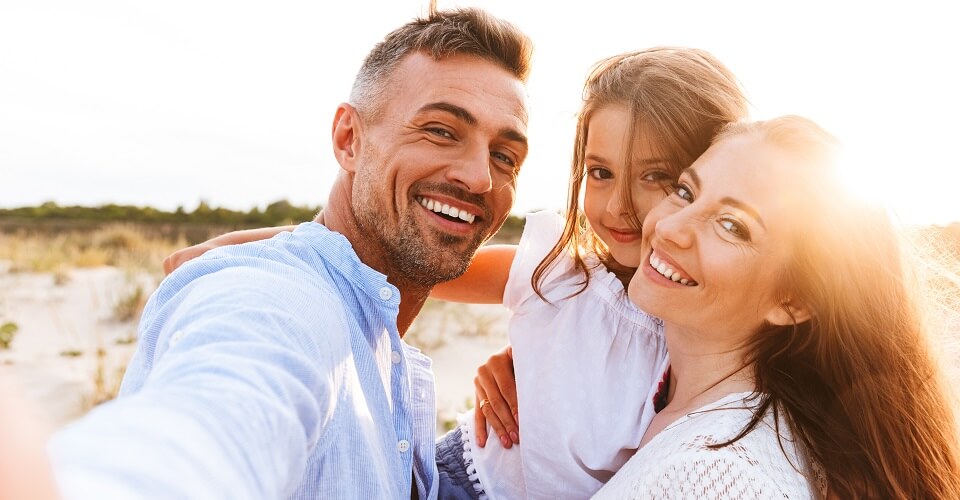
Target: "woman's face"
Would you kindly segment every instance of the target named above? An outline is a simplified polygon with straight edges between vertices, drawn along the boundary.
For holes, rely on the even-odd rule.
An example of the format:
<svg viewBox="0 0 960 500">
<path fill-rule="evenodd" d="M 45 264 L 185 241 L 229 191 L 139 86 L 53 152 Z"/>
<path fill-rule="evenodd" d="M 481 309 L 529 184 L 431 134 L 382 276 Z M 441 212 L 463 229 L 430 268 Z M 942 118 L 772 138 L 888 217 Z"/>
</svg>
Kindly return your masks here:
<svg viewBox="0 0 960 500">
<path fill-rule="evenodd" d="M 629 296 L 640 308 L 670 323 L 716 336 L 724 342 L 743 340 L 758 329 L 765 320 L 784 325 L 780 277 L 790 257 L 791 217 L 803 214 L 790 195 L 791 171 L 797 167 L 786 152 L 766 142 L 757 134 L 746 134 L 725 139 L 711 147 L 680 177 L 677 190 L 650 211 L 645 221 L 642 248 L 644 262 L 629 284 Z"/>
<path fill-rule="evenodd" d="M 637 140 L 628 136 L 631 121 L 630 109 L 622 105 L 609 105 L 595 111 L 589 119 L 585 153 L 586 178 L 584 192 L 583 211 L 594 232 L 607 246 L 612 257 L 619 264 L 632 268 L 639 267 L 641 260 L 640 244 L 641 232 L 630 223 L 629 206 L 623 203 L 621 197 L 627 183 L 631 183 L 630 188 L 634 208 L 637 212 L 637 219 L 643 220 L 649 210 L 666 196 L 664 185 L 673 181 L 666 161 L 658 157 L 652 144 L 644 132 Z M 632 149 L 632 160 L 627 158 L 629 140 L 635 140 Z"/>
</svg>

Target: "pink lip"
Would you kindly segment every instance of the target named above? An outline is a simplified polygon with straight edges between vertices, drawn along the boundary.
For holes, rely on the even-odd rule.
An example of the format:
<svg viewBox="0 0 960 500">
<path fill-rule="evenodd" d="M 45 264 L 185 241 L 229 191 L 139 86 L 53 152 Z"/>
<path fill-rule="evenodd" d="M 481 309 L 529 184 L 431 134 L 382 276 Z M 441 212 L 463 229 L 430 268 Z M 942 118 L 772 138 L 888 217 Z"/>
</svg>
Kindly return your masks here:
<svg viewBox="0 0 960 500">
<path fill-rule="evenodd" d="M 628 231 L 622 231 L 610 228 L 607 229 L 613 239 L 620 243 L 629 243 L 634 242 L 640 239 L 642 235 L 641 232 L 632 230 Z"/>
</svg>

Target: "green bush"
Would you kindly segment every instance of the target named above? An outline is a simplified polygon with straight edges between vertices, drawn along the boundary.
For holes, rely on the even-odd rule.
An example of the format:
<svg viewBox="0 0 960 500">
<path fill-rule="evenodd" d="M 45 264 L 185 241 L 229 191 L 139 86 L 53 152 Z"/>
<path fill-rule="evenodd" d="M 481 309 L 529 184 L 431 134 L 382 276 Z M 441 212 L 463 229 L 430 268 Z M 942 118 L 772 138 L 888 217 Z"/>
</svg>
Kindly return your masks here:
<svg viewBox="0 0 960 500">
<path fill-rule="evenodd" d="M 9 349 L 10 345 L 19 329 L 17 324 L 10 322 L 4 322 L 0 327 L 0 349 Z"/>
</svg>

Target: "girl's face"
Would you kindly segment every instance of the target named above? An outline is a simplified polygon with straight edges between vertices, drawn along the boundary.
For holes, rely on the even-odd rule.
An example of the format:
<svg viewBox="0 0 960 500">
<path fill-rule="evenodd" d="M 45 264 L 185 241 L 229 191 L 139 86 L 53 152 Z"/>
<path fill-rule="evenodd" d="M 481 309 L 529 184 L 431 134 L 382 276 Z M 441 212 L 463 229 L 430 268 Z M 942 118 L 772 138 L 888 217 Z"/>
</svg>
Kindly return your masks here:
<svg viewBox="0 0 960 500">
<path fill-rule="evenodd" d="M 643 132 L 638 139 L 629 136 L 631 117 L 629 108 L 622 105 L 609 105 L 595 111 L 589 120 L 585 152 L 585 166 L 586 176 L 583 207 L 586 217 L 595 233 L 607 246 L 611 256 L 618 264 L 636 269 L 641 263 L 640 231 L 631 224 L 628 208 L 620 197 L 627 183 L 633 183 L 630 187 L 637 218 L 642 221 L 650 209 L 666 196 L 664 185 L 673 181 L 666 160 L 658 157 L 654 146 Z M 626 157 L 629 140 L 634 140 L 631 160 Z"/>
<path fill-rule="evenodd" d="M 791 257 L 791 218 L 802 211 L 802 206 L 791 193 L 791 171 L 802 171 L 790 154 L 765 141 L 758 134 L 746 134 L 725 139 L 713 146 L 680 176 L 676 191 L 651 210 L 646 218 L 642 249 L 644 262 L 629 284 L 629 296 L 640 308 L 668 322 L 710 334 L 722 343 L 735 345 L 757 331 L 765 321 L 777 324 L 789 324 L 790 320 L 780 305 L 784 300 L 780 278 Z"/>
</svg>

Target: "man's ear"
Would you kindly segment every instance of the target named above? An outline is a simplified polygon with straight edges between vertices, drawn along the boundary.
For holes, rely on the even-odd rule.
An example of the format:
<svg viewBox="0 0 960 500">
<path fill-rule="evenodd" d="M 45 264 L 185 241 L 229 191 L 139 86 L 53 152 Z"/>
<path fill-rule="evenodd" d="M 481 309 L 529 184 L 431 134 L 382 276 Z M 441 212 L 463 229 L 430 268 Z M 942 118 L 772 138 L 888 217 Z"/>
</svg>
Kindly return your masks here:
<svg viewBox="0 0 960 500">
<path fill-rule="evenodd" d="M 809 320 L 811 317 L 809 310 L 806 306 L 795 300 L 784 300 L 779 306 L 772 308 L 765 318 L 769 323 L 780 326 L 792 325 L 802 323 Z"/>
<path fill-rule="evenodd" d="M 350 104 L 342 103 L 337 108 L 333 122 L 332 131 L 332 141 L 334 154 L 341 167 L 348 172 L 355 173 L 355 163 L 359 152 L 361 129 L 362 124 L 357 110 Z"/>
</svg>

